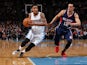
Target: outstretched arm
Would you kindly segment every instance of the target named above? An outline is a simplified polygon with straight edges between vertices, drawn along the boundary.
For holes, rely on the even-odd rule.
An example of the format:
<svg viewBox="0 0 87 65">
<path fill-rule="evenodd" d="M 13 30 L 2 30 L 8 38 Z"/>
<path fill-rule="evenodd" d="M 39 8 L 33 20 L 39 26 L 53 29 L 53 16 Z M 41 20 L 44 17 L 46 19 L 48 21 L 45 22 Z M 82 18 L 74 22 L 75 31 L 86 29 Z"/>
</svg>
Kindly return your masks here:
<svg viewBox="0 0 87 65">
<path fill-rule="evenodd" d="M 64 14 L 66 10 L 61 10 L 52 20 L 50 23 L 51 26 L 59 17 L 60 17 Z"/>
</svg>

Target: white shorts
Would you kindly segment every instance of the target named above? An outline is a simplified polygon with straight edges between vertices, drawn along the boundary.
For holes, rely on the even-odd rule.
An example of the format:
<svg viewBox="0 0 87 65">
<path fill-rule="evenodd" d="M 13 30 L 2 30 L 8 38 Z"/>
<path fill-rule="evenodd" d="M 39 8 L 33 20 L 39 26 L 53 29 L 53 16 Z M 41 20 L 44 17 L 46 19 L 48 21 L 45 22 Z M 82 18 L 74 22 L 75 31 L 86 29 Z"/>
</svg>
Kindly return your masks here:
<svg viewBox="0 0 87 65">
<path fill-rule="evenodd" d="M 36 44 L 34 45 L 38 45 L 44 38 L 45 34 L 43 33 L 35 34 L 31 31 L 33 30 L 29 30 L 28 35 L 27 33 L 26 38 L 30 39 L 30 42 Z"/>
</svg>

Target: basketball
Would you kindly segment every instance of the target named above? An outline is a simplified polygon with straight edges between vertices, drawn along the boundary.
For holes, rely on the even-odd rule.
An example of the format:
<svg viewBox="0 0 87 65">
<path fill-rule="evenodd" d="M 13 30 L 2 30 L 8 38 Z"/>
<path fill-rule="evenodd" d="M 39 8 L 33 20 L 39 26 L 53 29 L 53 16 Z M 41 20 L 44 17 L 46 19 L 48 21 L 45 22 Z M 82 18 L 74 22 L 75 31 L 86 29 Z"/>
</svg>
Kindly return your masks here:
<svg viewBox="0 0 87 65">
<path fill-rule="evenodd" d="M 23 24 L 25 27 L 29 27 L 30 25 L 28 24 L 33 22 L 29 19 L 31 18 L 26 18 L 23 20 Z"/>
</svg>

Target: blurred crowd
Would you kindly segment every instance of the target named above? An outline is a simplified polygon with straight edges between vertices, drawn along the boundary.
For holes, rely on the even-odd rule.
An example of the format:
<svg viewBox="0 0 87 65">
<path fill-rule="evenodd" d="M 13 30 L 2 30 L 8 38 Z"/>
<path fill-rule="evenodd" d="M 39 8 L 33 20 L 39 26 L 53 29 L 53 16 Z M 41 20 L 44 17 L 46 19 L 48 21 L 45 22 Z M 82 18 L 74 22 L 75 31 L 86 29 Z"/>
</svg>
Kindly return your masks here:
<svg viewBox="0 0 87 65">
<path fill-rule="evenodd" d="M 26 15 L 25 11 L 26 13 L 25 6 L 27 4 L 32 4 L 36 3 L 37 4 L 41 4 L 42 6 L 42 12 L 44 12 L 46 16 L 48 22 L 50 22 L 52 19 L 60 10 L 65 9 L 67 8 L 67 4 L 71 1 L 75 4 L 75 11 L 78 12 L 79 15 L 81 20 L 87 20 L 87 14 L 86 16 L 87 10 L 87 0 L 0 0 L 0 21 L 3 20 L 7 21 L 8 20 L 22 21 L 24 17 L 25 18 L 26 17 L 25 13 Z M 30 10 L 30 8 L 28 8 L 28 13 Z"/>
<path fill-rule="evenodd" d="M 84 29 L 80 28 L 74 28 L 76 29 L 72 29 L 73 33 L 73 38 L 76 39 L 87 39 L 87 29 L 85 27 Z"/>
<path fill-rule="evenodd" d="M 8 40 L 13 39 L 11 40 L 22 39 L 24 35 L 24 34 L 21 29 L 21 24 L 18 24 L 13 21 L 8 21 L 6 22 L 1 22 L 0 25 L 0 39 L 4 40 Z"/>
</svg>

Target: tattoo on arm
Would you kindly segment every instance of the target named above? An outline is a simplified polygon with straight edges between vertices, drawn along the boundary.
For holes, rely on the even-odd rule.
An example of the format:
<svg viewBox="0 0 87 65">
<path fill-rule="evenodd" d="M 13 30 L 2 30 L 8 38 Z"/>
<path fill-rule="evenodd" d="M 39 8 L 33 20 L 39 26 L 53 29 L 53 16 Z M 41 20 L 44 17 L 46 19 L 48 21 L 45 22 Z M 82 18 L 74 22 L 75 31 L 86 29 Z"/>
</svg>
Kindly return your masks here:
<svg viewBox="0 0 87 65">
<path fill-rule="evenodd" d="M 41 13 L 41 18 L 42 22 L 45 22 L 46 24 L 47 21 L 45 17 L 44 13 Z"/>
</svg>

